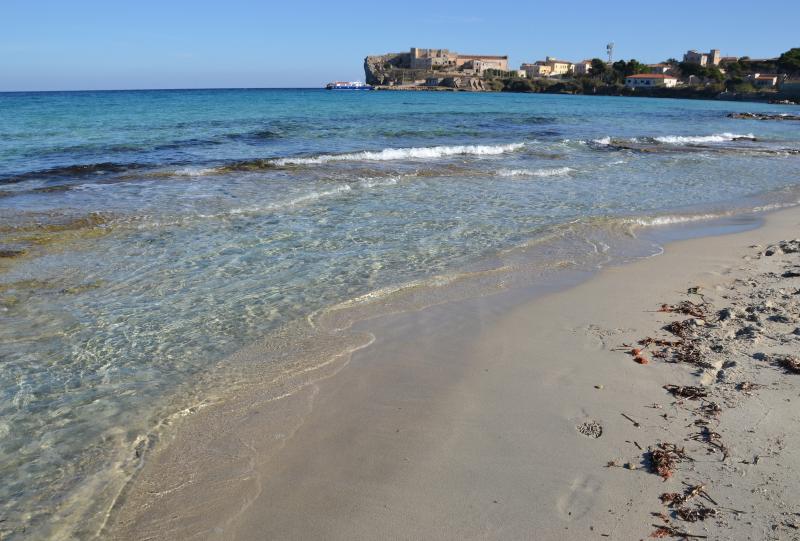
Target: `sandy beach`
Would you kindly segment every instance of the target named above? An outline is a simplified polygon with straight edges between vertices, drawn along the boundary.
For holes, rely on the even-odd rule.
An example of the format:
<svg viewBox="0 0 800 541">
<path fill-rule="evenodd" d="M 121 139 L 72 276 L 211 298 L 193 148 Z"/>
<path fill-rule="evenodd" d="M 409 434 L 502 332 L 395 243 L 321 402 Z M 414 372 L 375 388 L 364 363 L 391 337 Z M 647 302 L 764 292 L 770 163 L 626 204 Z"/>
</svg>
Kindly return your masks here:
<svg viewBox="0 0 800 541">
<path fill-rule="evenodd" d="M 267 403 L 242 395 L 236 404 L 201 411 L 177 425 L 172 442 L 158 447 L 120 501 L 105 530 L 110 537 L 136 539 L 641 539 L 651 537 L 730 539 L 790 539 L 796 537 L 800 523 L 796 502 L 800 456 L 793 401 L 798 401 L 796 363 L 800 256 L 797 242 L 773 246 L 797 236 L 800 211 L 793 208 L 767 215 L 763 227 L 738 233 L 669 243 L 662 255 L 607 269 L 580 285 L 521 303 L 515 291 L 390 316 L 360 324 L 357 330 L 375 335 L 374 344 L 337 359 L 316 382 L 285 398 Z"/>
</svg>

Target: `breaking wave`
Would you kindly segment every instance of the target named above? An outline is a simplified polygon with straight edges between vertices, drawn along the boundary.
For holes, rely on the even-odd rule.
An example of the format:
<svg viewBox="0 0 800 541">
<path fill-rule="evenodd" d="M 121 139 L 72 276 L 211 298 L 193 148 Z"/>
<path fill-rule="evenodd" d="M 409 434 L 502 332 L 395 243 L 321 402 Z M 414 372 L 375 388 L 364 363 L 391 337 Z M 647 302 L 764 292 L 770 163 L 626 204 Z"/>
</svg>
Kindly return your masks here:
<svg viewBox="0 0 800 541">
<path fill-rule="evenodd" d="M 663 143 L 680 145 L 685 144 L 710 143 L 743 140 L 755 140 L 755 137 L 752 133 L 743 135 L 726 132 L 724 133 L 702 136 L 660 136 L 652 138 L 656 141 Z"/>
<path fill-rule="evenodd" d="M 218 169 L 214 168 L 185 167 L 187 168 L 177 169 L 173 174 L 177 176 L 190 176 L 188 177 L 203 176 L 213 174 L 218 172 Z"/>
<path fill-rule="evenodd" d="M 502 169 L 497 172 L 497 176 L 506 177 L 552 177 L 565 176 L 574 171 L 574 169 L 570 167 L 559 167 L 557 168 L 527 169 Z"/>
<path fill-rule="evenodd" d="M 709 143 L 718 143 L 743 140 L 750 141 L 756 140 L 756 138 L 752 133 L 748 134 L 738 134 L 727 132 L 723 133 L 708 135 L 686 136 L 673 135 L 649 137 L 642 137 L 626 139 L 615 139 L 609 136 L 604 137 L 592 140 L 591 142 L 597 145 L 606 146 L 627 142 L 638 143 L 659 143 L 675 145 L 685 145 Z"/>
<path fill-rule="evenodd" d="M 451 156 L 466 155 L 480 156 L 485 155 L 497 155 L 515 151 L 524 147 L 525 143 L 513 143 L 502 145 L 467 145 L 445 146 L 401 148 L 394 149 L 390 148 L 379 151 L 365 151 L 353 153 L 337 154 L 325 154 L 311 157 L 289 158 L 280 158 L 269 161 L 275 166 L 297 165 L 310 165 L 341 161 L 390 161 L 410 159 L 434 159 Z"/>
</svg>

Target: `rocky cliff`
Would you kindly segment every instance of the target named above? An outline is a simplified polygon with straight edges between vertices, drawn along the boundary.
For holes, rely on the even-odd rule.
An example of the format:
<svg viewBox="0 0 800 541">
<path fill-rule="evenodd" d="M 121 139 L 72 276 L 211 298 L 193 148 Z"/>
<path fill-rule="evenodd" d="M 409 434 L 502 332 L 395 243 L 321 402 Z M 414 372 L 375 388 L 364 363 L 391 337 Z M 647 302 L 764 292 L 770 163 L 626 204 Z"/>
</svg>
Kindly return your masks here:
<svg viewBox="0 0 800 541">
<path fill-rule="evenodd" d="M 364 61 L 364 67 L 366 79 L 366 83 L 372 85 L 387 85 L 397 83 L 403 80 L 404 75 L 409 71 L 410 63 L 410 53 L 389 53 L 389 54 L 373 56 L 367 56 Z"/>
</svg>

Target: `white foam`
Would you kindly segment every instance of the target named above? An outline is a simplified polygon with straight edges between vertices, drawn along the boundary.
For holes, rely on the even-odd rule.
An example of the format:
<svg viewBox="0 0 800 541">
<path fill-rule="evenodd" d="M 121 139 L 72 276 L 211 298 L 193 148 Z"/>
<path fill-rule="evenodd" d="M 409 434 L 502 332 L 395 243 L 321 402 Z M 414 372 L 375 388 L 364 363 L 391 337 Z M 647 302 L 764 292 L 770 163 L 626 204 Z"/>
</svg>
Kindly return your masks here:
<svg viewBox="0 0 800 541">
<path fill-rule="evenodd" d="M 177 176 L 187 176 L 191 177 L 198 176 L 202 176 L 216 173 L 219 170 L 215 168 L 207 168 L 187 167 L 175 171 L 173 174 Z"/>
<path fill-rule="evenodd" d="M 503 145 L 466 145 L 401 148 L 394 149 L 390 148 L 379 151 L 366 151 L 353 153 L 324 155 L 305 158 L 282 158 L 276 159 L 270 162 L 278 166 L 293 165 L 311 165 L 339 161 L 389 161 L 411 159 L 434 159 L 451 156 L 464 155 L 497 155 L 518 150 L 524 147 L 524 143 L 514 143 Z"/>
<path fill-rule="evenodd" d="M 719 214 L 678 215 L 668 215 L 653 217 L 632 219 L 631 222 L 637 225 L 644 226 L 660 226 L 694 222 L 697 221 L 710 220 L 723 217 L 730 213 L 721 213 Z"/>
<path fill-rule="evenodd" d="M 367 178 L 360 181 L 359 184 L 362 188 L 370 188 L 382 186 L 389 186 L 398 184 L 398 179 L 393 177 L 388 178 Z"/>
<path fill-rule="evenodd" d="M 654 140 L 659 142 L 678 145 L 685 144 L 703 143 L 726 142 L 741 138 L 746 139 L 753 139 L 756 137 L 752 134 L 737 134 L 726 132 L 724 133 L 701 136 L 664 136 L 654 137 Z"/>
<path fill-rule="evenodd" d="M 602 138 L 593 140 L 594 143 L 601 145 L 610 145 L 612 141 L 610 136 L 607 136 Z"/>
<path fill-rule="evenodd" d="M 567 175 L 575 169 L 568 167 L 559 167 L 557 168 L 527 169 L 502 169 L 497 172 L 497 176 L 506 177 L 554 177 Z"/>
</svg>

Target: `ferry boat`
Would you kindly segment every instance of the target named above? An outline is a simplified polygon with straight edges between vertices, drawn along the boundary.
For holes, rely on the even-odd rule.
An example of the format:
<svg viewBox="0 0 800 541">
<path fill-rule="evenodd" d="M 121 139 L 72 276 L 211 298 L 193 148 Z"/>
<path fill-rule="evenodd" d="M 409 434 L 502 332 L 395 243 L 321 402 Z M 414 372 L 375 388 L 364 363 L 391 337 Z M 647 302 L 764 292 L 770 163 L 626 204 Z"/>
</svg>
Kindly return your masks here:
<svg viewBox="0 0 800 541">
<path fill-rule="evenodd" d="M 364 83 L 356 81 L 357 82 L 345 82 L 337 81 L 328 83 L 325 88 L 328 90 L 372 90 L 373 87 Z"/>
</svg>

